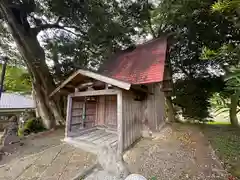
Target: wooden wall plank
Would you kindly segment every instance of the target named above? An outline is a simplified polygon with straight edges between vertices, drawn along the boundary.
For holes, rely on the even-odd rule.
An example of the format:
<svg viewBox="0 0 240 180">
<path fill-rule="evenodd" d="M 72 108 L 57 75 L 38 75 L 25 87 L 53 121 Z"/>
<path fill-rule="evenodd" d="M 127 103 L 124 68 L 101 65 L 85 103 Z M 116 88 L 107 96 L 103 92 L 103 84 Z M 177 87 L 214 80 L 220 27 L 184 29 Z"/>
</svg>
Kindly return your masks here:
<svg viewBox="0 0 240 180">
<path fill-rule="evenodd" d="M 161 83 L 157 83 L 155 84 L 154 85 L 154 92 L 155 96 L 154 97 L 155 101 L 154 102 L 155 116 L 156 120 L 155 118 L 155 130 L 158 131 L 161 126 L 165 123 L 164 119 L 165 103 L 164 93 L 161 90 Z"/>
<path fill-rule="evenodd" d="M 99 119 L 99 98 L 101 96 L 96 97 L 97 102 L 96 105 L 96 112 L 95 125 L 98 125 Z"/>
<path fill-rule="evenodd" d="M 69 135 L 70 129 L 71 120 L 72 116 L 72 97 L 69 95 L 68 94 L 67 105 L 66 120 L 65 133 L 65 137 L 66 139 Z"/>
<path fill-rule="evenodd" d="M 105 96 L 105 125 L 111 128 L 113 128 L 117 129 L 117 96 L 115 95 L 107 95 L 109 96 Z"/>
<path fill-rule="evenodd" d="M 120 157 L 122 157 L 123 149 L 124 151 L 123 142 L 123 102 L 122 91 L 119 91 L 117 95 L 117 124 L 118 140 L 118 147 L 117 152 Z"/>
<path fill-rule="evenodd" d="M 125 120 L 126 124 L 125 128 L 126 126 L 125 133 L 126 139 L 126 143 L 124 148 L 127 148 L 128 144 L 129 146 L 130 140 L 130 132 L 131 134 L 130 130 L 131 132 L 130 128 L 130 124 L 129 126 L 131 115 L 129 111 L 129 97 L 124 95 L 124 100 L 125 100 L 124 104 L 126 107 L 126 111 L 124 113 L 125 116 L 124 116 L 126 120 L 126 122 Z"/>
<path fill-rule="evenodd" d="M 97 109 L 98 112 L 96 113 L 98 114 L 97 121 L 96 125 L 104 125 L 104 121 L 105 113 L 104 115 L 105 111 L 105 96 L 98 96 Z"/>
<path fill-rule="evenodd" d="M 143 103 L 143 112 L 144 112 L 143 116 L 144 126 L 144 130 L 151 131 L 158 131 L 164 122 L 164 105 L 165 103 L 164 94 L 161 90 L 161 83 L 157 83 L 149 85 L 148 84 L 148 88 L 152 94 L 149 94 L 147 98 Z"/>
<path fill-rule="evenodd" d="M 123 91 L 123 111 L 124 109 L 123 116 L 123 125 L 124 143 L 123 147 L 125 151 L 132 143 L 133 143 L 139 138 L 141 137 L 142 126 L 141 125 L 142 118 L 141 115 L 142 115 L 141 106 L 142 106 L 140 101 L 136 101 L 134 100 L 135 96 L 132 91 Z"/>
<path fill-rule="evenodd" d="M 79 132 L 82 127 L 83 127 L 83 123 L 82 123 L 83 121 L 82 116 L 84 109 L 84 98 L 80 99 L 78 99 L 72 98 L 72 109 L 71 118 L 70 129 L 71 131 L 80 129 L 79 130 Z M 74 127 L 74 128 L 71 127 L 75 126 Z"/>
<path fill-rule="evenodd" d="M 130 125 L 130 136 L 129 145 L 132 144 L 133 140 L 132 137 L 133 139 L 133 133 L 134 129 L 133 128 L 134 116 L 136 112 L 135 113 L 133 109 L 134 103 L 134 101 L 130 101 L 133 103 L 129 104 L 130 105 L 129 110 L 130 112 L 129 113 L 131 114 L 131 118 L 129 119 L 130 123 L 129 121 Z M 135 97 L 130 97 L 132 99 Z"/>
<path fill-rule="evenodd" d="M 85 113 L 84 128 L 90 128 L 95 126 L 96 113 L 97 103 L 96 98 L 92 99 L 86 100 L 85 107 L 86 108 Z"/>
</svg>

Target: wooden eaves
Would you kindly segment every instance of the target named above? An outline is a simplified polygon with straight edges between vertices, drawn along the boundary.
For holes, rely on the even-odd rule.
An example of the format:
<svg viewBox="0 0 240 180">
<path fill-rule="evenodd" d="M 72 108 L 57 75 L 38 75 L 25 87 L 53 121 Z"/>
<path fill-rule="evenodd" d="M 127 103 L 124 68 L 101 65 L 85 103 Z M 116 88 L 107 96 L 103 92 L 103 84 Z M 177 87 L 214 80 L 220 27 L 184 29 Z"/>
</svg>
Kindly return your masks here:
<svg viewBox="0 0 240 180">
<path fill-rule="evenodd" d="M 128 90 L 131 88 L 131 84 L 129 83 L 114 79 L 97 73 L 86 70 L 79 69 L 64 81 L 49 95 L 50 97 L 54 95 L 56 93 L 62 88 L 64 87 L 70 82 L 78 75 L 80 75 L 92 78 L 103 82 L 123 89 Z"/>
</svg>

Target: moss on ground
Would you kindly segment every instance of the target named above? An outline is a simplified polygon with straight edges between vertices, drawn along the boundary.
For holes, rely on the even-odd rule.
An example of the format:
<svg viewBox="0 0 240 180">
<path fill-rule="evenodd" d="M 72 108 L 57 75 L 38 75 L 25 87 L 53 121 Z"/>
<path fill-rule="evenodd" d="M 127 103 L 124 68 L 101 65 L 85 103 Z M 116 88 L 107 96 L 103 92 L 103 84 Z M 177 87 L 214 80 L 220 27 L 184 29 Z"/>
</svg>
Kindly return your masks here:
<svg viewBox="0 0 240 180">
<path fill-rule="evenodd" d="M 227 170 L 233 175 L 239 178 L 240 178 L 240 128 L 235 128 L 229 125 L 219 125 L 214 124 L 210 125 L 209 124 L 207 125 L 201 125 L 203 132 L 207 138 L 208 138 L 211 144 L 219 158 L 223 161 L 226 169 Z"/>
</svg>

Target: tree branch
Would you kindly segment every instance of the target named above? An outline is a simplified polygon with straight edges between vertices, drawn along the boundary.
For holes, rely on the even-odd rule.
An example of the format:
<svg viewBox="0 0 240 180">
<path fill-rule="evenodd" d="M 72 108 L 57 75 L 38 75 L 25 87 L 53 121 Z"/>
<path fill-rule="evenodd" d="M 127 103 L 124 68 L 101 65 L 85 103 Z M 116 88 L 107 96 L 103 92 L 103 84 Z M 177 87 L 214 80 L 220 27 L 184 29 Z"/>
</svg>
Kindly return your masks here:
<svg viewBox="0 0 240 180">
<path fill-rule="evenodd" d="M 41 31 L 49 29 L 61 29 L 72 34 L 76 36 L 80 35 L 68 29 L 65 28 L 72 28 L 70 27 L 62 26 L 57 23 L 53 23 L 55 24 L 43 24 L 34 28 L 33 27 L 33 32 L 34 30 L 37 35 L 40 31 Z"/>
<path fill-rule="evenodd" d="M 86 35 L 87 33 L 81 30 L 78 26 L 72 25 L 68 26 L 62 25 L 59 24 L 62 19 L 62 18 L 63 17 L 59 16 L 56 21 L 56 22 L 52 24 L 47 23 L 41 24 L 39 24 L 35 27 L 31 29 L 37 34 L 42 31 L 49 29 L 60 29 L 70 33 L 76 36 L 82 35 Z M 80 33 L 77 33 L 70 30 L 67 28 L 71 28 L 74 29 L 78 32 Z"/>
<path fill-rule="evenodd" d="M 56 22 L 56 24 L 60 24 L 58 23 L 63 19 L 61 18 L 63 17 L 59 16 Z"/>
<path fill-rule="evenodd" d="M 151 33 L 155 39 L 157 37 L 155 32 L 152 26 L 151 19 L 151 17 L 149 15 L 147 22 L 148 20 L 148 25 L 150 29 Z"/>
<path fill-rule="evenodd" d="M 222 64 L 220 64 L 220 66 L 225 73 L 227 74 L 231 73 L 231 72 L 230 68 L 226 65 Z"/>
<path fill-rule="evenodd" d="M 68 27 L 58 26 L 60 27 L 56 29 L 61 29 L 72 34 L 76 36 L 79 36 L 80 34 L 74 32 L 68 29 L 65 28 L 69 28 Z"/>
<path fill-rule="evenodd" d="M 186 70 L 183 66 L 179 64 L 179 65 L 176 66 L 182 71 L 183 75 L 184 73 L 188 78 L 192 78 L 191 73 Z"/>
<path fill-rule="evenodd" d="M 152 26 L 151 17 L 151 15 L 149 11 L 149 4 L 148 0 L 147 0 L 146 4 L 147 2 L 147 12 L 148 16 L 147 14 L 148 18 L 147 16 L 147 22 L 150 29 L 151 33 L 155 39 L 157 37 L 155 32 Z"/>
</svg>

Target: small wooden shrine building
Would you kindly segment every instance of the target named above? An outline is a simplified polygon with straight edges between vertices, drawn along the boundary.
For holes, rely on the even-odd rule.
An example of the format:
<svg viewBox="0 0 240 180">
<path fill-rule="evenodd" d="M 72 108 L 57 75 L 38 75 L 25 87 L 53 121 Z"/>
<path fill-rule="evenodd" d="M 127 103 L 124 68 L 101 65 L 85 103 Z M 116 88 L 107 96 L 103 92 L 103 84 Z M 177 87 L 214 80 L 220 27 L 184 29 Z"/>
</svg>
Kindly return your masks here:
<svg viewBox="0 0 240 180">
<path fill-rule="evenodd" d="M 103 144 L 113 146 L 117 148 L 117 152 L 121 154 L 137 140 L 141 138 L 143 131 L 158 131 L 164 123 L 165 111 L 165 105 L 164 94 L 162 91 L 162 85 L 164 73 L 165 62 L 167 51 L 167 38 L 160 38 L 138 46 L 135 49 L 122 51 L 116 54 L 103 65 L 98 72 L 94 72 L 80 69 L 73 74 L 51 93 L 51 96 L 58 92 L 68 92 L 68 96 L 65 138 L 66 141 L 89 151 L 96 152 L 97 148 Z"/>
</svg>

